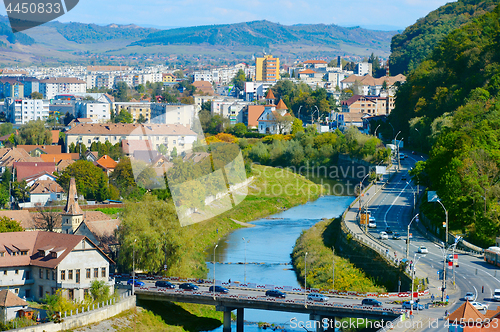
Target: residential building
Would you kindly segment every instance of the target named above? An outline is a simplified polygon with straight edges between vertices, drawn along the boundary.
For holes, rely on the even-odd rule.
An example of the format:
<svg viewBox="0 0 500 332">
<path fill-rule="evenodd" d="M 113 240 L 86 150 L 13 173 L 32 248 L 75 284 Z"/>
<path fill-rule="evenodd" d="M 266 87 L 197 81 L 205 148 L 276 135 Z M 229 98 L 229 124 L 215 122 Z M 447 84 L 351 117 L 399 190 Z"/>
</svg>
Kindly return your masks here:
<svg viewBox="0 0 500 332">
<path fill-rule="evenodd" d="M 0 289 L 4 290 L 8 289 L 14 291 L 18 296 L 33 300 L 39 300 L 47 295 L 53 295 L 60 289 L 63 295 L 71 300 L 82 301 L 89 290 L 92 280 L 104 281 L 106 285 L 113 286 L 114 280 L 109 280 L 109 266 L 114 263 L 108 256 L 85 236 L 39 231 L 23 232 L 0 233 L 0 274 Z"/>
<path fill-rule="evenodd" d="M 114 102 L 112 105 L 113 108 L 112 111 L 115 112 L 115 115 L 120 113 L 119 112 L 123 109 L 129 112 L 132 116 L 134 122 L 137 122 L 142 114 L 142 118 L 146 120 L 146 124 L 150 121 L 151 117 L 151 102 Z"/>
<path fill-rule="evenodd" d="M 25 124 L 30 121 L 39 120 L 46 120 L 49 116 L 49 100 L 31 99 L 15 99 L 10 97 L 5 99 L 4 106 L 4 111 L 8 120 L 14 124 Z"/>
<path fill-rule="evenodd" d="M 117 162 L 107 155 L 104 155 L 95 162 L 96 167 L 97 166 L 107 173 L 108 176 L 112 173 L 117 165 Z"/>
<path fill-rule="evenodd" d="M 41 158 L 37 157 L 33 157 L 28 154 L 25 150 L 16 148 L 0 148 L 0 169 L 3 174 L 6 168 L 12 169 L 15 162 L 28 162 L 35 161 L 42 162 Z"/>
<path fill-rule="evenodd" d="M 245 117 L 246 119 L 247 120 L 245 124 L 247 125 L 248 129 L 257 129 L 258 127 L 258 120 L 264 111 L 266 106 L 262 105 L 248 105 L 246 109 L 246 113 Z"/>
<path fill-rule="evenodd" d="M 321 69 L 319 68 L 326 70 L 327 66 L 328 68 L 328 64 L 326 61 L 320 60 L 307 60 L 302 64 L 304 64 L 304 68 L 317 69 Z"/>
<path fill-rule="evenodd" d="M 21 149 L 25 151 L 30 155 L 34 157 L 38 157 L 43 154 L 61 154 L 61 146 L 59 145 L 17 145 L 17 149 Z"/>
<path fill-rule="evenodd" d="M 14 98 L 24 98 L 24 84 L 21 82 L 19 77 L 4 77 L 0 78 L 0 97 L 5 98 L 9 97 Z"/>
<path fill-rule="evenodd" d="M 70 77 L 51 77 L 53 78 L 44 79 L 40 81 L 40 89 L 46 99 L 51 99 L 60 94 L 85 93 L 87 89 L 87 85 L 85 81 L 76 78 Z"/>
<path fill-rule="evenodd" d="M 30 188 L 29 192 L 30 194 L 30 200 L 31 206 L 45 206 L 50 203 L 62 200 L 66 198 L 63 188 L 56 182 L 52 180 L 37 180 Z"/>
<path fill-rule="evenodd" d="M 177 124 L 186 126 L 191 127 L 194 119 L 196 109 L 195 105 L 178 104 L 156 103 L 151 103 L 151 114 L 150 123 L 159 124 Z"/>
<path fill-rule="evenodd" d="M 75 112 L 77 118 L 87 118 L 91 119 L 93 123 L 104 123 L 110 121 L 111 117 L 110 110 L 110 103 L 97 102 L 83 101 L 79 101 L 75 103 Z"/>
<path fill-rule="evenodd" d="M 191 130 L 189 126 L 174 124 L 108 124 L 82 124 L 74 127 L 66 132 L 66 148 L 72 144 L 82 143 L 88 147 L 94 142 L 99 142 L 104 143 L 108 141 L 113 145 L 119 143 L 123 140 L 148 140 L 152 142 L 153 148 L 157 149 L 162 144 L 166 146 L 170 153 L 175 146 L 179 154 L 180 153 L 191 150 L 193 144 L 197 139 L 197 134 Z"/>
<path fill-rule="evenodd" d="M 342 80 L 340 84 L 340 89 L 345 90 L 343 89 L 351 88 L 357 80 L 362 91 L 357 91 L 364 95 L 370 95 L 375 96 L 380 95 L 385 91 L 385 95 L 394 96 L 398 86 L 406 81 L 406 76 L 399 74 L 395 76 L 384 76 L 380 78 L 374 78 L 370 75 L 360 76 L 352 75 Z"/>
<path fill-rule="evenodd" d="M 310 69 L 304 69 L 306 70 L 299 71 L 298 76 L 300 80 L 302 80 L 310 82 L 321 82 L 323 79 L 326 73 L 324 72 L 318 72 L 314 70 Z"/>
<path fill-rule="evenodd" d="M 268 102 L 263 112 L 260 116 L 258 120 L 258 129 L 259 133 L 264 134 L 285 134 L 291 132 L 292 117 L 287 111 L 288 109 L 284 103 L 281 98 L 277 105 L 273 105 L 274 97 L 270 89 L 266 98 Z"/>
<path fill-rule="evenodd" d="M 56 169 L 54 162 L 13 162 L 13 168 L 15 169 L 15 173 L 17 181 L 19 182 L 32 176 L 46 172 L 50 174 L 54 173 Z"/>
<path fill-rule="evenodd" d="M 18 297 L 15 293 L 15 288 L 14 291 L 5 289 L 0 291 L 0 321 L 4 324 L 14 319 L 22 316 L 22 313 L 19 311 L 28 310 L 28 303 L 22 299 Z"/>
<path fill-rule="evenodd" d="M 162 81 L 168 83 L 172 83 L 176 81 L 176 79 L 175 75 L 174 75 L 170 73 L 166 73 L 162 75 Z"/>
<path fill-rule="evenodd" d="M 275 83 L 276 82 L 245 82 L 245 99 L 246 101 L 250 101 L 259 100 L 265 96 L 267 92 Z"/>
<path fill-rule="evenodd" d="M 277 82 L 280 78 L 279 70 L 280 66 L 279 58 L 275 58 L 271 55 L 264 55 L 264 57 L 256 57 L 256 71 L 255 80 L 259 82 Z"/>
<path fill-rule="evenodd" d="M 203 94 L 209 95 L 213 95 L 214 93 L 214 91 L 211 83 L 206 81 L 195 81 L 191 84 L 196 87 L 197 91 L 197 93 L 201 92 Z"/>
<path fill-rule="evenodd" d="M 389 115 L 394 108 L 394 98 L 392 97 L 363 96 L 359 95 L 355 95 L 347 100 L 341 102 L 342 112 L 345 113 L 360 113 L 370 115 Z"/>
<path fill-rule="evenodd" d="M 372 63 L 366 62 L 361 62 L 356 64 L 356 72 L 358 76 L 371 75 L 372 75 Z"/>
</svg>

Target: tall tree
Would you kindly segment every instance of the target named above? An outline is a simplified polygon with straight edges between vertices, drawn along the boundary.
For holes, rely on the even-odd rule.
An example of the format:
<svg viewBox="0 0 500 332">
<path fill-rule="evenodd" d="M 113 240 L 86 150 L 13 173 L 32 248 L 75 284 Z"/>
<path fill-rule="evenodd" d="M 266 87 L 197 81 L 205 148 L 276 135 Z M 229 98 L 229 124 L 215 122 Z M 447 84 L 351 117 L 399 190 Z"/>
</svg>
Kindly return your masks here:
<svg viewBox="0 0 500 332">
<path fill-rule="evenodd" d="M 45 122 L 41 120 L 31 121 L 26 124 L 22 126 L 18 129 L 19 134 L 14 137 L 16 145 L 23 144 L 31 145 L 35 145 L 52 144 L 52 135 L 49 129 L 45 128 Z"/>
<path fill-rule="evenodd" d="M 62 172 L 58 174 L 57 181 L 65 190 L 68 190 L 70 178 L 75 176 L 77 189 L 79 194 L 83 195 L 86 199 L 91 200 L 103 201 L 109 198 L 108 178 L 105 172 L 91 162 L 86 160 L 79 160 L 65 168 Z"/>
</svg>

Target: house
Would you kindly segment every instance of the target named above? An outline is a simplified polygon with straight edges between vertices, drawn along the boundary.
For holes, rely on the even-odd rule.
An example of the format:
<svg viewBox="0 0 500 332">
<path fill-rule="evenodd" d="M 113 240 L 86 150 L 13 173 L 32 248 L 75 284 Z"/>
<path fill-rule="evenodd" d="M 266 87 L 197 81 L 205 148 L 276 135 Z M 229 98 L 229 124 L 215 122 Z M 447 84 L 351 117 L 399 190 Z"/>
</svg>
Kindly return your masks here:
<svg viewBox="0 0 500 332">
<path fill-rule="evenodd" d="M 107 155 L 104 155 L 95 162 L 94 164 L 105 171 L 107 174 L 108 175 L 113 172 L 117 164 L 117 162 Z"/>
<path fill-rule="evenodd" d="M 106 285 L 113 286 L 114 282 L 109 279 L 109 265 L 115 263 L 86 236 L 39 231 L 32 232 L 20 232 L 0 233 L 0 289 L 5 290 L 9 289 L 21 297 L 38 300 L 46 296 L 54 294 L 58 290 L 62 290 L 62 295 L 71 300 L 81 301 L 88 292 L 92 281 L 104 281 Z"/>
<path fill-rule="evenodd" d="M 61 160 L 60 162 L 56 164 L 56 168 L 57 172 L 61 172 L 67 167 L 75 162 L 77 160 Z"/>
<path fill-rule="evenodd" d="M 13 167 L 15 170 L 15 174 L 18 182 L 19 182 L 32 176 L 45 172 L 52 174 L 56 171 L 55 162 L 14 162 Z"/>
<path fill-rule="evenodd" d="M 25 150 L 16 148 L 0 148 L 0 167 L 3 174 L 6 168 L 12 169 L 15 162 L 42 162 L 41 158 L 37 157 L 31 157 Z"/>
<path fill-rule="evenodd" d="M 61 154 L 61 150 L 62 146 L 58 145 L 19 145 L 18 144 L 17 149 L 21 149 L 26 151 L 30 156 L 35 157 L 40 157 L 41 154 Z"/>
<path fill-rule="evenodd" d="M 394 98 L 389 96 L 388 97 L 368 96 L 354 95 L 347 100 L 341 101 L 342 113 L 361 113 L 371 115 L 389 115 L 394 108 Z"/>
<path fill-rule="evenodd" d="M 500 306 L 495 310 L 489 310 L 484 314 L 483 314 L 473 307 L 468 300 L 457 309 L 449 315 L 447 319 L 449 324 L 448 331 L 451 332 L 495 332 L 499 330 L 500 318 Z"/>
<path fill-rule="evenodd" d="M 78 118 L 73 120 L 67 125 L 71 128 L 70 129 L 80 124 L 93 123 L 93 120 L 89 118 Z"/>
<path fill-rule="evenodd" d="M 87 150 L 85 153 L 85 159 L 88 161 L 94 162 L 98 160 L 99 159 L 98 155 L 98 151 L 91 151 Z"/>
<path fill-rule="evenodd" d="M 260 116 L 261 116 L 265 109 L 265 105 L 248 105 L 246 111 L 246 118 L 247 122 L 246 124 L 249 129 L 253 129 L 258 128 L 258 120 Z"/>
<path fill-rule="evenodd" d="M 56 178 L 53 174 L 46 171 L 43 171 L 23 179 L 26 181 L 27 185 L 31 187 L 36 181 L 41 180 L 50 180 L 54 181 L 57 179 Z"/>
<path fill-rule="evenodd" d="M 264 111 L 260 116 L 258 120 L 258 127 L 259 133 L 264 134 L 283 134 L 291 132 L 291 126 L 293 119 L 287 111 L 288 109 L 284 103 L 281 98 L 277 105 L 272 104 L 273 99 L 267 98 L 272 96 L 268 93 L 266 98 L 268 101 L 268 105 L 266 105 Z"/>
<path fill-rule="evenodd" d="M 52 162 L 56 164 L 63 160 L 79 160 L 80 158 L 79 153 L 61 153 L 57 154 L 41 154 L 40 157 L 44 162 Z"/>
<path fill-rule="evenodd" d="M 65 193 L 62 187 L 56 182 L 52 180 L 37 180 L 30 188 L 30 202 L 32 206 L 45 206 L 50 203 L 55 201 L 59 201 L 65 198 Z"/>
<path fill-rule="evenodd" d="M 113 260 L 117 259 L 119 244 L 116 233 L 121 223 L 121 219 L 112 219 L 103 214 L 105 216 L 94 219 L 90 218 L 85 218 L 75 231 L 74 235 L 82 235 L 87 237 L 107 254 Z M 100 211 L 91 211 L 95 213 Z"/>
<path fill-rule="evenodd" d="M 203 94 L 213 95 L 214 93 L 214 91 L 211 83 L 207 81 L 195 81 L 191 84 L 197 89 L 197 93 L 201 92 Z"/>
<path fill-rule="evenodd" d="M 5 323 L 14 319 L 22 316 L 19 311 L 28 311 L 28 303 L 24 300 L 20 298 L 10 290 L 5 289 L 0 291 L 0 322 Z"/>
<path fill-rule="evenodd" d="M 16 221 L 20 223 L 21 227 L 22 227 L 27 231 L 32 231 L 36 229 L 35 221 L 32 215 L 28 210 L 0 210 L 0 218 L 4 218 L 5 217 Z"/>
</svg>

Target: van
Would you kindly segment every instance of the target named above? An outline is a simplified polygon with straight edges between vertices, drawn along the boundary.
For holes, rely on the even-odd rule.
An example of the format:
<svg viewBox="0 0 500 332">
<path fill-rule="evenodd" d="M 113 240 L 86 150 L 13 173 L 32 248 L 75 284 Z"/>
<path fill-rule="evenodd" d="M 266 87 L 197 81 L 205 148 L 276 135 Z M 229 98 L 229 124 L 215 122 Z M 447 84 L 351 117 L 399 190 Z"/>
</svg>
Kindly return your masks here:
<svg viewBox="0 0 500 332">
<path fill-rule="evenodd" d="M 500 301 L 500 289 L 496 289 L 494 290 L 493 299 L 496 301 Z"/>
<path fill-rule="evenodd" d="M 400 160 L 404 160 L 406 157 L 404 153 L 400 153 L 399 156 L 400 156 Z"/>
</svg>

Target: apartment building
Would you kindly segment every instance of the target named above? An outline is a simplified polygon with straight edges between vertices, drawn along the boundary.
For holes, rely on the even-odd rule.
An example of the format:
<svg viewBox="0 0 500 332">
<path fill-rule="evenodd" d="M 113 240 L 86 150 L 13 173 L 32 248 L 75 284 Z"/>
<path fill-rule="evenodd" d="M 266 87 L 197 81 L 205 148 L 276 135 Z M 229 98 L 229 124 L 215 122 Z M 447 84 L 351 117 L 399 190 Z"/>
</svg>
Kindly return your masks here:
<svg viewBox="0 0 500 332">
<path fill-rule="evenodd" d="M 186 126 L 189 128 L 191 128 L 196 111 L 196 105 L 177 104 L 159 103 L 151 103 L 151 112 L 150 123 L 161 124 L 177 124 Z"/>
<path fill-rule="evenodd" d="M 123 109 L 129 112 L 132 116 L 134 123 L 138 121 L 141 115 L 148 123 L 151 118 L 151 102 L 113 102 L 112 106 L 112 110 L 115 114 L 119 114 L 119 112 Z"/>
<path fill-rule="evenodd" d="M 345 101 L 341 101 L 342 113 L 359 113 L 371 115 L 389 115 L 394 108 L 394 98 L 389 96 L 388 97 L 368 96 L 354 95 L 354 96 Z"/>
<path fill-rule="evenodd" d="M 256 60 L 255 70 L 256 72 L 255 76 L 255 80 L 259 82 L 277 82 L 280 78 L 279 70 L 280 66 L 279 58 L 275 58 L 271 55 L 266 55 L 263 57 L 257 57 Z"/>
<path fill-rule="evenodd" d="M 358 76 L 371 75 L 372 75 L 372 63 L 366 62 L 361 62 L 356 64 L 356 72 Z"/>
<path fill-rule="evenodd" d="M 8 121 L 14 124 L 24 124 L 30 121 L 37 120 L 46 120 L 49 116 L 49 100 L 41 100 L 6 98 L 3 107 Z"/>
<path fill-rule="evenodd" d="M 110 104 L 102 102 L 79 101 L 75 103 L 75 108 L 76 118 L 87 118 L 91 119 L 93 123 L 104 123 L 110 120 L 111 116 L 110 111 Z"/>
<path fill-rule="evenodd" d="M 45 99 L 53 99 L 56 95 L 63 94 L 82 93 L 86 92 L 87 88 L 87 83 L 83 80 L 71 77 L 54 77 L 52 78 L 44 79 L 40 81 L 40 89 L 43 94 Z"/>
<path fill-rule="evenodd" d="M 62 289 L 63 296 L 73 300 L 81 301 L 88 292 L 92 281 L 96 280 L 103 281 L 111 287 L 115 282 L 109 280 L 109 265 L 115 263 L 85 236 L 39 231 L 30 232 L 22 232 L 0 233 L 0 290 L 9 289 L 19 296 L 29 299 L 39 300 L 45 296 L 54 294 L 57 290 Z"/>
</svg>

